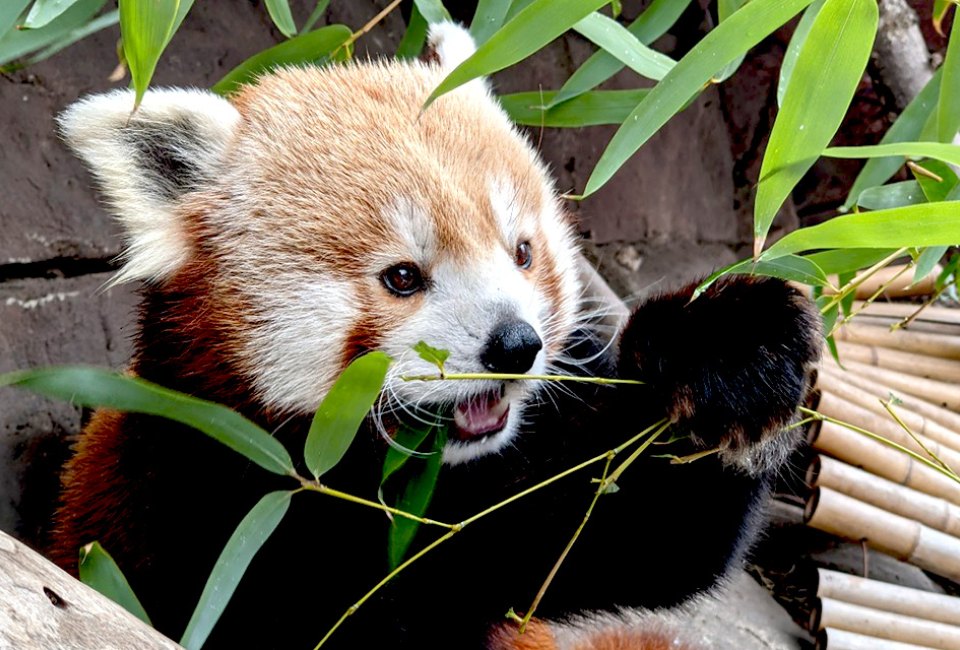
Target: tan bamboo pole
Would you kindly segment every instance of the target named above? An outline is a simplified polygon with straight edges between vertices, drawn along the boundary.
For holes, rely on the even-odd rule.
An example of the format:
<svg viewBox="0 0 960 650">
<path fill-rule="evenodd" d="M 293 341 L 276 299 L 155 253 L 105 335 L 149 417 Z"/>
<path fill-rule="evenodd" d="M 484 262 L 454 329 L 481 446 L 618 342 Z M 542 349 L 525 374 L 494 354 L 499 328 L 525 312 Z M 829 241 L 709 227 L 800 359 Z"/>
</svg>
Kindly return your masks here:
<svg viewBox="0 0 960 650">
<path fill-rule="evenodd" d="M 900 326 L 901 330 L 913 332 L 922 332 L 934 334 L 951 335 L 956 336 L 960 330 L 960 324 L 927 320 L 918 318 Z M 888 330 L 895 324 L 902 323 L 902 319 L 896 317 L 859 313 L 855 311 L 855 322 L 862 325 L 883 328 Z"/>
<path fill-rule="evenodd" d="M 817 636 L 815 648 L 819 650 L 931 650 L 929 646 L 921 646 L 910 643 L 888 640 L 835 628 L 824 628 Z"/>
<path fill-rule="evenodd" d="M 829 392 L 823 392 L 817 410 L 824 415 L 856 425 L 909 449 L 931 460 L 940 460 L 952 469 L 960 472 L 960 452 L 945 446 L 915 431 L 912 436 L 887 413 L 879 414 L 866 409 Z"/>
<path fill-rule="evenodd" d="M 907 408 L 928 419 L 933 421 L 954 432 L 960 432 L 960 414 L 925 400 L 892 388 L 871 378 L 851 372 L 846 372 L 830 362 L 821 364 L 819 375 L 821 378 L 826 374 L 830 374 L 841 379 L 845 383 L 860 388 L 869 392 L 879 399 L 888 399 L 891 394 L 895 394 L 902 406 Z"/>
<path fill-rule="evenodd" d="M 942 267 L 938 264 L 935 268 L 914 284 L 914 269 L 904 269 L 904 265 L 891 265 L 879 270 L 861 283 L 855 290 L 855 296 L 859 299 L 865 299 L 873 297 L 880 289 L 884 288 L 880 295 L 887 298 L 928 295 L 935 291 L 935 285 L 936 279 L 942 271 Z M 830 283 L 835 286 L 840 285 L 837 276 L 830 276 Z M 824 293 L 833 293 L 828 287 Z"/>
<path fill-rule="evenodd" d="M 821 426 L 811 430 L 810 444 L 816 449 L 899 484 L 908 486 L 923 493 L 944 498 L 956 505 L 960 505 L 960 484 L 931 468 L 922 464 L 900 451 L 886 446 L 859 433 L 830 422 L 823 422 Z"/>
<path fill-rule="evenodd" d="M 807 470 L 807 483 L 811 488 L 826 487 L 898 515 L 909 518 L 941 531 L 960 538 L 960 507 L 941 498 L 926 494 L 862 470 L 830 457 L 817 455 Z M 956 601 L 960 610 L 960 600 Z"/>
<path fill-rule="evenodd" d="M 836 333 L 837 339 L 850 342 L 889 348 L 948 359 L 960 359 L 960 334 L 956 335 L 936 334 L 925 332 L 917 332 L 900 329 L 892 331 L 888 328 L 877 327 L 860 323 L 855 320 L 838 329 Z"/>
<path fill-rule="evenodd" d="M 830 393 L 886 418 L 891 419 L 881 400 L 889 399 L 889 392 L 882 389 L 874 392 L 861 388 L 848 380 L 852 374 L 837 372 L 834 368 L 822 369 L 818 374 L 818 388 L 824 393 Z M 960 429 L 952 430 L 933 420 L 901 404 L 894 404 L 894 411 L 912 431 L 927 437 L 960 452 Z M 951 411 L 944 411 L 953 415 Z"/>
<path fill-rule="evenodd" d="M 830 598 L 845 602 L 922 619 L 953 625 L 960 625 L 960 598 L 911 588 L 821 568 L 817 568 L 817 596 L 821 598 Z"/>
<path fill-rule="evenodd" d="M 842 362 L 852 361 L 903 372 L 911 375 L 949 382 L 960 382 L 960 361 L 932 356 L 890 348 L 838 340 L 837 344 L 839 356 Z"/>
<path fill-rule="evenodd" d="M 960 385 L 920 377 L 916 377 L 883 368 L 879 368 L 853 361 L 843 363 L 848 370 L 887 385 L 892 388 L 921 398 L 954 411 L 960 411 Z"/>
<path fill-rule="evenodd" d="M 863 301 L 854 301 L 853 311 L 859 311 L 865 315 L 895 318 L 901 320 L 910 317 L 919 309 L 920 305 L 911 303 L 875 301 L 868 304 Z M 960 325 L 960 310 L 956 309 L 933 305 L 923 309 L 917 317 L 917 319 Z"/>
<path fill-rule="evenodd" d="M 811 622 L 817 624 L 816 629 L 833 628 L 905 643 L 919 644 L 923 647 L 935 648 L 942 650 L 958 650 L 960 646 L 960 627 L 929 621 L 852 604 L 830 598 L 821 598 L 811 617 Z"/>
</svg>

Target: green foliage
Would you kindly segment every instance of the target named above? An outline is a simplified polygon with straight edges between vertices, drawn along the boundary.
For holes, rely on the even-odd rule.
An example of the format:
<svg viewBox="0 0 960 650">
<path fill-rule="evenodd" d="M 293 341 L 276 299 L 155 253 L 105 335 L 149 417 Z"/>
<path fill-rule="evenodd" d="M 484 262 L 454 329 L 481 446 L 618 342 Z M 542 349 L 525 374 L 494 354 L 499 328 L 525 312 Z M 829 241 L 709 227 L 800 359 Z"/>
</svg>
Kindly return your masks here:
<svg viewBox="0 0 960 650">
<path fill-rule="evenodd" d="M 267 9 L 272 21 L 282 34 L 288 38 L 295 36 L 297 32 L 297 28 L 292 15 L 288 0 L 264 0 Z"/>
<path fill-rule="evenodd" d="M 85 584 L 116 603 L 148 625 L 152 624 L 145 610 L 131 588 L 127 580 L 110 554 L 97 542 L 92 542 L 81 548 L 79 553 L 78 572 L 80 580 Z"/>
<path fill-rule="evenodd" d="M 160 57 L 171 37 L 180 7 L 180 0 L 119 0 L 119 17 L 124 57 L 130 72 L 135 92 L 135 109 L 139 104 L 151 80 Z"/>
<path fill-rule="evenodd" d="M 532 91 L 499 96 L 501 104 L 513 121 L 518 124 L 539 127 L 582 127 L 609 124 L 621 124 L 637 105 L 649 93 L 649 89 L 636 89 L 632 90 L 612 90 L 590 91 L 578 94 L 571 99 L 561 102 L 556 101 L 558 91 Z"/>
<path fill-rule="evenodd" d="M 8 6 L 0 2 L 0 22 L 9 25 L 6 31 L 0 35 L 0 66 L 8 70 L 19 66 L 10 64 L 30 54 L 39 52 L 52 46 L 63 45 L 63 41 L 71 39 L 73 35 L 91 22 L 105 4 L 107 0 L 79 0 L 56 18 L 41 28 L 25 30 L 20 30 L 13 27 L 19 16 L 13 14 L 14 8 L 20 4 L 15 0 Z M 36 61 L 43 57 L 35 57 L 31 60 Z"/>
<path fill-rule="evenodd" d="M 413 348 L 420 358 L 432 364 L 436 365 L 440 372 L 443 372 L 445 362 L 449 356 L 449 351 L 438 349 L 433 347 L 421 340 Z"/>
<path fill-rule="evenodd" d="M 572 29 L 600 47 L 638 74 L 649 79 L 660 80 L 672 69 L 676 62 L 664 55 L 646 46 L 618 22 L 598 12 L 593 12 L 573 25 Z"/>
</svg>

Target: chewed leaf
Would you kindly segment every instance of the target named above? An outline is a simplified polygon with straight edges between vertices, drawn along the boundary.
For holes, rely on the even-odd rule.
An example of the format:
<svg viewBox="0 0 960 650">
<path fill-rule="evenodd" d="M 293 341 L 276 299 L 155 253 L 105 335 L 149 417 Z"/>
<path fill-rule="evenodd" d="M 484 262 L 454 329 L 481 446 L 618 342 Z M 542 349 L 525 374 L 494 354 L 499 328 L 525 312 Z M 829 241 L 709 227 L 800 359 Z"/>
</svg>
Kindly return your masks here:
<svg viewBox="0 0 960 650">
<path fill-rule="evenodd" d="M 437 366 L 442 373 L 445 361 L 449 358 L 449 352 L 446 350 L 437 349 L 420 340 L 413 348 L 422 359 Z"/>
<path fill-rule="evenodd" d="M 78 570 L 80 581 L 119 605 L 148 625 L 152 624 L 145 610 L 118 566 L 110 554 L 97 542 L 91 542 L 80 549 Z"/>
</svg>

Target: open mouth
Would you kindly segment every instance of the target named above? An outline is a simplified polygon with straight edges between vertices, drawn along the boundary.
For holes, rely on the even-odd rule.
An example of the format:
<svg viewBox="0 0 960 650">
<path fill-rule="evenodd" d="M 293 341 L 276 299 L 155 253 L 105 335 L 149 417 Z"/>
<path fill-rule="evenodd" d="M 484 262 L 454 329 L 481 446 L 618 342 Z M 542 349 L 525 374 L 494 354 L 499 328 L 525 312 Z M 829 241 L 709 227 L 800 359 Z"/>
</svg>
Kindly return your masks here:
<svg viewBox="0 0 960 650">
<path fill-rule="evenodd" d="M 505 398 L 505 388 L 502 383 L 498 388 L 475 395 L 457 404 L 454 409 L 453 420 L 455 426 L 451 428 L 450 435 L 453 439 L 462 442 L 475 442 L 500 432 L 506 425 L 510 408 L 510 400 Z"/>
</svg>

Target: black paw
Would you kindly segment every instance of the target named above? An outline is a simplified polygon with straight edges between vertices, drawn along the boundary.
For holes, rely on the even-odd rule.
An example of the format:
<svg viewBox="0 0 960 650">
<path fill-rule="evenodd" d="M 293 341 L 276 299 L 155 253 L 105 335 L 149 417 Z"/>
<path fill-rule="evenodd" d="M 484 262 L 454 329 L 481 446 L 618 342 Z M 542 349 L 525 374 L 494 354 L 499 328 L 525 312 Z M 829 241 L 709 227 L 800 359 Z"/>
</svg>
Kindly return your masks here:
<svg viewBox="0 0 960 650">
<path fill-rule="evenodd" d="M 751 276 L 728 276 L 721 279 L 696 300 L 689 302 L 695 286 L 648 301 L 634 312 L 620 339 L 619 376 L 643 380 L 665 409 L 667 415 L 705 447 L 720 447 L 723 459 L 757 472 L 777 464 L 793 449 L 797 435 L 780 433 L 795 416 L 797 406 L 805 397 L 822 348 L 822 322 L 812 302 L 781 280 Z"/>
</svg>

